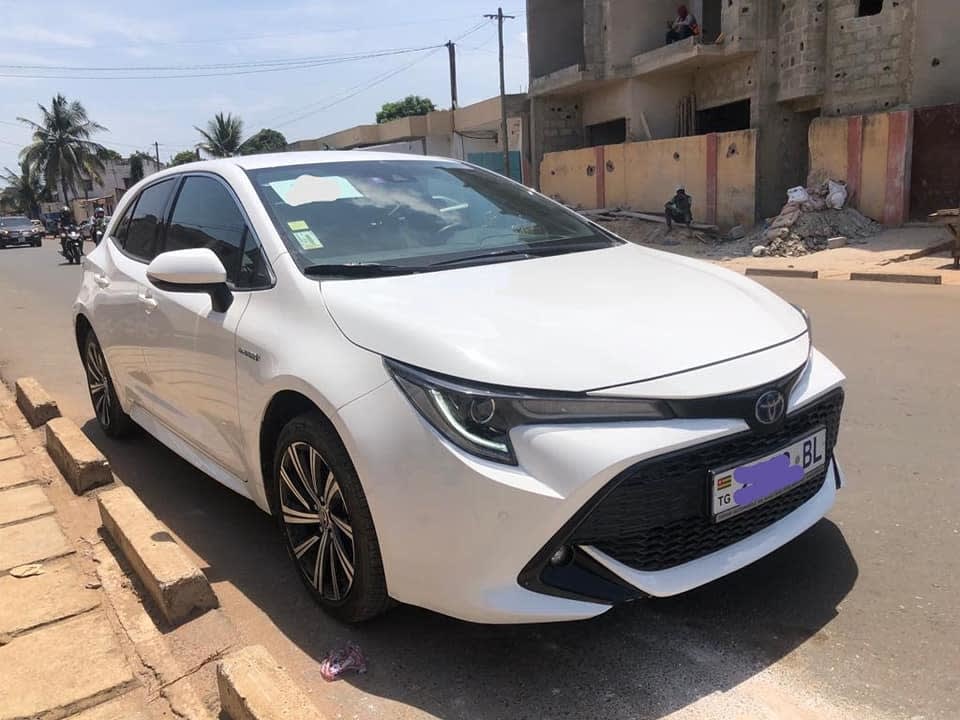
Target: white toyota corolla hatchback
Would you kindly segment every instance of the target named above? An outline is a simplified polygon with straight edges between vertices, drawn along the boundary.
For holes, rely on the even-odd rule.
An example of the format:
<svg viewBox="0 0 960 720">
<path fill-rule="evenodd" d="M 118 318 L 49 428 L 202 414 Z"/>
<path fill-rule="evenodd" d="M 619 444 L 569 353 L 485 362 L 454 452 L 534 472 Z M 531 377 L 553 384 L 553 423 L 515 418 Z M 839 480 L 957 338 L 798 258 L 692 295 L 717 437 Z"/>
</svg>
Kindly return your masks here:
<svg viewBox="0 0 960 720">
<path fill-rule="evenodd" d="M 481 623 L 571 620 L 596 616 L 621 601 L 680 593 L 742 568 L 804 532 L 830 509 L 843 478 L 833 454 L 843 401 L 843 375 L 813 345 L 806 313 L 745 278 L 715 266 L 635 246 L 519 184 L 456 160 L 358 152 L 321 152 L 244 157 L 184 165 L 149 176 L 126 193 L 101 244 L 84 259 L 83 283 L 75 305 L 76 335 L 97 419 L 108 436 L 121 436 L 137 424 L 206 473 L 275 516 L 297 570 L 320 604 L 339 619 L 358 622 L 386 609 L 391 598 Z"/>
</svg>

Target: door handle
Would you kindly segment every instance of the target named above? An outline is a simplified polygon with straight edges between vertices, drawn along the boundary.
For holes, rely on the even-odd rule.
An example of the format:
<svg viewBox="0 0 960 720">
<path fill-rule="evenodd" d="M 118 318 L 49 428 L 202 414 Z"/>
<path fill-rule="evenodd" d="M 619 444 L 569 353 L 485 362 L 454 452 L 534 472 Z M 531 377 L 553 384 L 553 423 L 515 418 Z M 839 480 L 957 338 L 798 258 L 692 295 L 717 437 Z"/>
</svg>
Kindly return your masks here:
<svg viewBox="0 0 960 720">
<path fill-rule="evenodd" d="M 106 275 L 102 274 L 95 274 L 94 279 L 95 283 L 101 288 L 107 288 L 110 284 L 110 279 Z"/>
<path fill-rule="evenodd" d="M 158 302 L 152 297 L 144 293 L 140 293 L 138 297 L 139 302 L 143 305 L 148 313 L 151 312 L 158 307 Z"/>
</svg>

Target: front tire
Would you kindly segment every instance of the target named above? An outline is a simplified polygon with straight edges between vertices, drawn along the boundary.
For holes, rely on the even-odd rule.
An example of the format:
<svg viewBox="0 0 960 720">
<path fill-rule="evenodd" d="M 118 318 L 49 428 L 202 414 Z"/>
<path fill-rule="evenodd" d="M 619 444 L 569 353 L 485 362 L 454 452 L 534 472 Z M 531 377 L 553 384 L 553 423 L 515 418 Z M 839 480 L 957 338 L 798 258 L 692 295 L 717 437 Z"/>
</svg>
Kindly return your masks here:
<svg viewBox="0 0 960 720">
<path fill-rule="evenodd" d="M 89 330 L 84 338 L 82 359 L 87 379 L 88 388 L 97 421 L 103 432 L 109 437 L 118 439 L 128 435 L 134 427 L 134 423 L 121 407 L 100 345 L 93 331 Z"/>
<path fill-rule="evenodd" d="M 371 514 L 355 469 L 341 441 L 321 413 L 311 412 L 294 418 L 282 430 L 275 452 L 273 468 L 273 509 L 289 554 L 301 578 L 317 602 L 336 619 L 352 623 L 365 621 L 383 612 L 390 605 L 379 547 Z"/>
</svg>

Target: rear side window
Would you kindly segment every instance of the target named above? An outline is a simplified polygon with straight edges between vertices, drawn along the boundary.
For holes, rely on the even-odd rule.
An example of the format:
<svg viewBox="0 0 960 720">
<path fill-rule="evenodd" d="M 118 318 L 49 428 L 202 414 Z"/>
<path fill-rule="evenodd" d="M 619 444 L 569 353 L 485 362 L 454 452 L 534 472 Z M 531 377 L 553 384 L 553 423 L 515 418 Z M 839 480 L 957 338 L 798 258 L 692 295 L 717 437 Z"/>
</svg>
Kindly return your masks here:
<svg viewBox="0 0 960 720">
<path fill-rule="evenodd" d="M 142 191 L 137 201 L 129 222 L 123 247 L 128 254 L 138 259 L 149 262 L 159 253 L 159 234 L 163 219 L 163 212 L 174 184 L 172 180 L 166 180 L 151 186 Z"/>
<path fill-rule="evenodd" d="M 186 178 L 177 197 L 167 232 L 164 250 L 169 251 L 194 248 L 209 248 L 220 258 L 233 285 L 243 288 L 263 287 L 272 283 L 259 245 L 232 195 L 222 183 L 214 178 L 202 176 L 191 176 Z"/>
<path fill-rule="evenodd" d="M 136 203 L 134 199 L 126 208 L 122 216 L 116 224 L 112 234 L 112 237 L 116 243 L 122 247 L 126 241 L 129 224 L 133 209 Z"/>
</svg>

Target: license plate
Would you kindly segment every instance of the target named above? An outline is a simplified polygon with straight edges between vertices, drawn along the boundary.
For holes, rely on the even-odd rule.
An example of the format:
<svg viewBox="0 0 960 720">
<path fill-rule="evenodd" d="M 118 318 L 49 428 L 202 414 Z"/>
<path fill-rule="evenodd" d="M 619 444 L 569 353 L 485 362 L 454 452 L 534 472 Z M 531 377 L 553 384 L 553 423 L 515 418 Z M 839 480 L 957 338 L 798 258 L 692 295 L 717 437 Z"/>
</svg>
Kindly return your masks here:
<svg viewBox="0 0 960 720">
<path fill-rule="evenodd" d="M 778 451 L 760 459 L 735 467 L 711 472 L 711 489 L 712 513 L 715 522 L 721 522 L 782 495 L 801 482 L 812 472 L 825 465 L 826 429 L 821 428 Z"/>
</svg>

